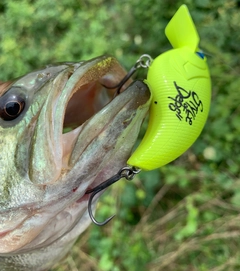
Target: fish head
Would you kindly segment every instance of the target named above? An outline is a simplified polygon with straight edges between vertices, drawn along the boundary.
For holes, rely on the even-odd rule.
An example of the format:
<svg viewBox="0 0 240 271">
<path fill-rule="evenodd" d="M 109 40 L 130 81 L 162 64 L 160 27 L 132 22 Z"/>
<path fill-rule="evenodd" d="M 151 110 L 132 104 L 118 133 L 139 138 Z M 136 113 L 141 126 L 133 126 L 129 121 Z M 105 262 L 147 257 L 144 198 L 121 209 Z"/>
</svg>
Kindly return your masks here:
<svg viewBox="0 0 240 271">
<path fill-rule="evenodd" d="M 70 244 L 89 225 L 90 221 L 87 211 L 87 205 L 89 197 L 86 191 L 96 186 L 118 172 L 126 164 L 137 138 L 141 124 L 148 111 L 150 99 L 150 94 L 146 85 L 139 81 L 124 86 L 125 90 L 114 98 L 114 91 L 104 86 L 114 86 L 125 76 L 125 72 L 115 58 L 107 56 L 103 56 L 88 61 L 76 63 L 65 63 L 48 66 L 43 69 L 32 72 L 11 82 L 7 82 L 0 85 L 0 256 L 31 252 L 45 249 L 58 242 L 58 248 L 64 246 L 64 242 Z M 56 254 L 60 252 L 56 249 Z"/>
</svg>

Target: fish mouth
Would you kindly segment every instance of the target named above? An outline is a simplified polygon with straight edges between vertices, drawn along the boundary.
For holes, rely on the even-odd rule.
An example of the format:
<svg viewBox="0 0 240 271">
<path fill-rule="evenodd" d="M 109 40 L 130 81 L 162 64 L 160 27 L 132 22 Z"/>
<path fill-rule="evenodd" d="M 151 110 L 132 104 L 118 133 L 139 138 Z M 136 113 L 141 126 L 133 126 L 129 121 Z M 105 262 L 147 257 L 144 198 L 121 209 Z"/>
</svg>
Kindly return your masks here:
<svg viewBox="0 0 240 271">
<path fill-rule="evenodd" d="M 139 129 L 149 107 L 150 99 L 150 93 L 147 86 L 142 81 L 136 81 L 132 83 L 131 79 L 127 80 L 121 87 L 121 92 L 118 88 L 119 82 L 127 75 L 125 71 L 115 58 L 108 56 L 103 56 L 91 60 L 78 67 L 73 73 L 69 72 L 69 78 L 65 88 L 68 94 L 68 98 L 65 102 L 65 109 L 62 117 L 63 121 L 61 139 L 62 137 L 62 157 L 61 172 L 66 171 L 74 172 L 75 168 L 82 173 L 84 167 L 79 167 L 79 162 L 88 150 L 92 151 L 99 138 L 104 138 L 108 143 L 103 143 L 102 153 L 112 153 L 111 149 L 117 149 L 117 138 L 122 136 L 121 142 L 124 142 L 124 130 L 131 126 L 131 122 L 137 122 L 133 125 L 138 127 L 135 132 L 135 136 L 126 137 L 126 144 L 131 146 L 124 156 L 119 159 L 122 162 L 111 166 L 110 174 L 102 174 L 101 163 L 101 158 L 96 160 L 88 161 L 87 164 L 93 163 L 94 167 L 92 170 L 96 176 L 96 168 L 100 165 L 98 174 L 99 178 L 95 177 L 94 180 L 88 183 L 85 179 L 85 190 L 77 183 L 72 187 L 71 191 L 76 192 L 81 187 L 80 190 L 85 192 L 77 199 L 77 203 L 88 200 L 89 196 L 87 191 L 98 185 L 113 174 L 117 173 L 120 168 L 125 164 L 136 139 Z M 137 118 L 136 118 L 137 110 L 142 111 Z M 115 140 L 108 144 L 111 137 Z M 55 108 L 61 108 L 61 105 L 55 105 Z M 108 162 L 104 161 L 104 170 L 106 173 L 105 164 Z M 64 102 L 64 99 L 59 98 L 58 101 Z M 87 165 L 88 171 L 90 170 L 89 165 Z M 116 168 L 115 172 L 111 170 Z M 88 175 L 86 179 L 90 179 Z M 68 85 L 70 90 L 68 92 Z M 125 113 L 127 109 L 129 112 Z"/>
<path fill-rule="evenodd" d="M 118 90 L 117 87 L 126 74 L 125 71 L 115 58 L 108 56 L 102 56 L 84 63 L 78 69 L 86 67 L 85 71 L 80 78 L 76 71 L 69 71 L 69 81 L 74 77 L 72 81 L 76 82 L 73 88 L 70 83 L 72 90 L 70 93 L 69 98 L 66 104 L 64 115 L 62 140 L 63 142 L 62 167 L 69 167 L 69 155 L 70 155 L 75 143 L 84 123 L 96 114 L 109 103 L 114 99 Z M 121 88 L 122 92 L 131 84 L 131 78 L 125 82 Z"/>
<path fill-rule="evenodd" d="M 55 108 L 61 108 L 61 104 L 65 102 L 65 110 L 57 112 L 55 112 L 56 116 L 60 113 L 63 120 L 61 137 L 62 147 L 61 173 L 71 171 L 72 174 L 76 169 L 82 174 L 85 170 L 84 166 L 79 166 L 79 162 L 85 153 L 92 152 L 96 142 L 101 141 L 99 138 L 106 138 L 107 143 L 102 143 L 103 147 L 96 144 L 97 148 L 102 149 L 102 153 L 111 153 L 111 148 L 117 150 L 117 138 L 123 134 L 121 141 L 124 142 L 124 130 L 128 130 L 128 126 L 132 121 L 134 126 L 135 136 L 126 137 L 126 145 L 130 146 L 124 155 L 120 152 L 120 163 L 114 161 L 115 165 L 109 166 L 112 170 L 106 170 L 105 164 L 112 162 L 101 161 L 101 155 L 97 158 L 86 162 L 88 171 L 94 172 L 94 174 L 86 174 L 84 182 L 84 189 L 79 180 L 84 178 L 77 178 L 78 182 L 72 182 L 68 191 L 76 193 L 80 191 L 78 198 L 73 203 L 80 203 L 89 199 L 89 195 L 88 191 L 116 173 L 125 163 L 130 154 L 137 137 L 142 122 L 148 110 L 150 101 L 150 93 L 147 86 L 141 81 L 132 82 L 130 78 L 118 89 L 119 82 L 126 76 L 126 72 L 114 57 L 107 56 L 103 56 L 91 60 L 74 69 L 74 72 L 68 71 L 68 81 L 61 95 L 66 91 L 68 97 L 65 101 L 61 97 L 57 100 L 62 103 L 55 105 Z M 103 174 L 101 164 L 104 164 L 104 172 Z M 136 117 L 138 109 L 140 112 L 138 117 Z M 70 195 L 66 192 L 63 197 Z M 93 168 L 88 166 L 93 163 Z M 129 113 L 123 113 L 128 109 Z M 99 173 L 95 173 L 99 167 Z M 58 187 L 60 182 L 58 177 Z M 86 181 L 91 178 L 90 182 Z M 52 187 L 56 186 L 53 183 Z"/>
</svg>

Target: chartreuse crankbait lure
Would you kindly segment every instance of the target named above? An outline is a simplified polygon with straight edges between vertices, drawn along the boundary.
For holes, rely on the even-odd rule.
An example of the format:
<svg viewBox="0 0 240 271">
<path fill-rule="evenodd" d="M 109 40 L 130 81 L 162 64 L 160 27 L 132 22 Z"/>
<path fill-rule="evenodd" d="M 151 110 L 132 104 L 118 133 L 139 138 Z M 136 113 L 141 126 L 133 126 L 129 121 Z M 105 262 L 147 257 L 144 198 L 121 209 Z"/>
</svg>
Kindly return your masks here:
<svg viewBox="0 0 240 271">
<path fill-rule="evenodd" d="M 91 194 L 88 205 L 89 214 L 93 222 L 98 225 L 104 225 L 111 220 L 113 216 L 102 222 L 97 222 L 92 214 L 91 205 L 94 196 L 101 191 L 122 178 L 130 180 L 141 170 L 152 170 L 160 167 L 174 160 L 186 151 L 194 142 L 198 137 L 204 126 L 209 112 L 211 95 L 211 81 L 206 58 L 202 52 L 198 48 L 199 40 L 199 36 L 186 5 L 182 5 L 168 24 L 165 30 L 165 34 L 173 47 L 174 48 L 160 55 L 153 61 L 149 55 L 143 55 L 136 63 L 125 78 L 117 85 L 119 91 L 124 83 L 139 67 L 148 68 L 147 79 L 143 81 L 148 85 L 151 93 L 151 102 L 148 127 L 145 135 L 140 144 L 127 162 L 128 166 L 120 169 L 118 173 L 107 180 L 103 183 L 87 192 Z M 147 59 L 146 63 L 142 60 L 146 57 Z"/>
<path fill-rule="evenodd" d="M 150 64 L 145 83 L 148 85 L 152 95 L 152 100 L 150 110 L 148 127 L 145 136 L 136 150 L 128 160 L 126 164 L 146 170 L 152 170 L 160 167 L 174 160 L 186 151 L 194 142 L 198 137 L 204 126 L 209 112 L 211 95 L 211 81 L 206 58 L 202 52 L 198 49 L 199 39 L 197 31 L 188 10 L 186 5 L 182 5 L 168 24 L 164 32 L 174 49 L 168 51 L 160 55 L 155 59 Z"/>
</svg>

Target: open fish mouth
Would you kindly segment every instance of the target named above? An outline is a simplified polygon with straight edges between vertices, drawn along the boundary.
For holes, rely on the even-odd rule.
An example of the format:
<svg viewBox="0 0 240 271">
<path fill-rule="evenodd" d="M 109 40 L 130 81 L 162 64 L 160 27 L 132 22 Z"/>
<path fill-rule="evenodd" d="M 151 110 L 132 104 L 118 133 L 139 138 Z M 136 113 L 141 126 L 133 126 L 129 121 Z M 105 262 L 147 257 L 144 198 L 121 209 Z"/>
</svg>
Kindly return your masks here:
<svg viewBox="0 0 240 271">
<path fill-rule="evenodd" d="M 115 174 L 126 164 L 137 138 L 141 124 L 148 111 L 150 100 L 150 93 L 146 85 L 138 80 L 130 85 L 130 82 L 123 86 L 124 91 L 114 98 L 115 89 L 109 89 L 119 83 L 126 73 L 115 58 L 103 56 L 86 62 L 74 63 L 66 63 L 56 66 L 50 66 L 43 70 L 32 73 L 23 77 L 14 83 L 11 88 L 18 89 L 24 86 L 26 94 L 26 105 L 20 119 L 14 122 L 18 137 L 13 156 L 13 169 L 18 180 L 12 187 L 4 208 L 0 207 L 0 256 L 11 253 L 25 253 L 48 247 L 60 255 L 58 249 L 66 239 L 69 246 L 76 238 L 91 222 L 87 212 L 87 204 L 89 197 L 86 191 L 96 186 Z M 5 130 L 12 129 L 7 123 Z"/>
<path fill-rule="evenodd" d="M 123 93 L 126 89 L 126 93 L 116 96 L 116 87 L 126 74 L 126 73 L 114 57 L 102 56 L 84 63 L 77 67 L 72 74 L 68 71 L 68 80 L 61 94 L 64 98 L 60 96 L 55 104 L 55 108 L 60 108 L 65 105 L 65 110 L 55 111 L 56 116 L 60 113 L 59 119 L 63 119 L 61 139 L 59 137 L 59 143 L 62 139 L 62 153 L 61 174 L 67 172 L 75 175 L 75 171 L 80 172 L 81 177 L 75 178 L 76 182 L 72 181 L 69 189 L 71 197 L 73 191 L 75 195 L 74 204 L 83 202 L 88 200 L 89 196 L 86 192 L 105 180 L 118 171 L 125 163 L 130 154 L 137 137 L 142 122 L 148 110 L 150 99 L 150 93 L 147 87 L 144 83 L 137 81 L 131 84 L 131 80 L 127 81 L 121 88 Z M 65 177 L 57 176 L 58 188 L 61 181 L 66 182 Z M 63 197 L 69 196 L 66 188 Z M 54 188 L 56 183 L 52 182 L 50 187 Z M 57 199 L 58 201 L 61 193 L 57 193 Z"/>
<path fill-rule="evenodd" d="M 63 163 L 62 168 L 69 165 L 69 155 L 80 132 L 84 123 L 97 113 L 105 106 L 112 101 L 116 93 L 116 87 L 125 75 L 125 72 L 119 63 L 112 57 L 104 56 L 85 62 L 74 71 L 69 71 L 69 76 L 68 83 L 71 89 L 69 99 L 65 106 L 63 126 L 63 133 L 62 137 L 63 141 Z M 123 91 L 130 85 L 131 79 L 123 85 L 122 90 Z M 80 72 L 77 72 L 79 68 Z"/>
<path fill-rule="evenodd" d="M 78 64 L 76 64 L 72 67 L 79 69 L 80 67 L 85 70 L 81 72 L 82 76 L 79 73 L 76 75 L 77 71 L 69 71 L 69 79 L 74 73 L 74 77 L 76 77 L 77 82 L 73 79 L 75 82 L 69 101 L 68 101 L 65 113 L 63 129 L 74 128 L 79 126 L 105 106 L 109 102 L 112 100 L 116 90 L 117 89 L 113 86 L 117 86 L 125 74 L 124 70 L 114 58 L 110 57 L 103 56 L 103 57 L 91 60 L 92 61 L 85 62 L 78 67 Z M 123 90 L 129 85 L 129 82 L 124 85 Z M 77 77 L 81 76 L 80 78 Z"/>
</svg>

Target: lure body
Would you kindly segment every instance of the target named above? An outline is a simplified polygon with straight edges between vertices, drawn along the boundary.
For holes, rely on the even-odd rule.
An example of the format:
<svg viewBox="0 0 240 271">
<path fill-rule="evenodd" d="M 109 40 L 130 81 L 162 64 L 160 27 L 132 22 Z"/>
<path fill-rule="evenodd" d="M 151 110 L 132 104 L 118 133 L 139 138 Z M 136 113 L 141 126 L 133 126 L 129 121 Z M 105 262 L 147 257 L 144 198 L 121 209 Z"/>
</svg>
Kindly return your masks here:
<svg viewBox="0 0 240 271">
<path fill-rule="evenodd" d="M 145 82 L 148 86 L 152 95 L 150 110 L 148 127 L 145 135 L 141 143 L 129 159 L 127 164 L 146 170 L 152 170 L 160 167 L 174 160 L 187 150 L 199 136 L 205 124 L 209 112 L 211 95 L 211 80 L 205 56 L 198 50 L 199 37 L 192 20 L 185 5 L 182 5 L 167 26 L 165 32 L 174 49 L 168 51 L 158 56 L 151 64 Z"/>
</svg>

